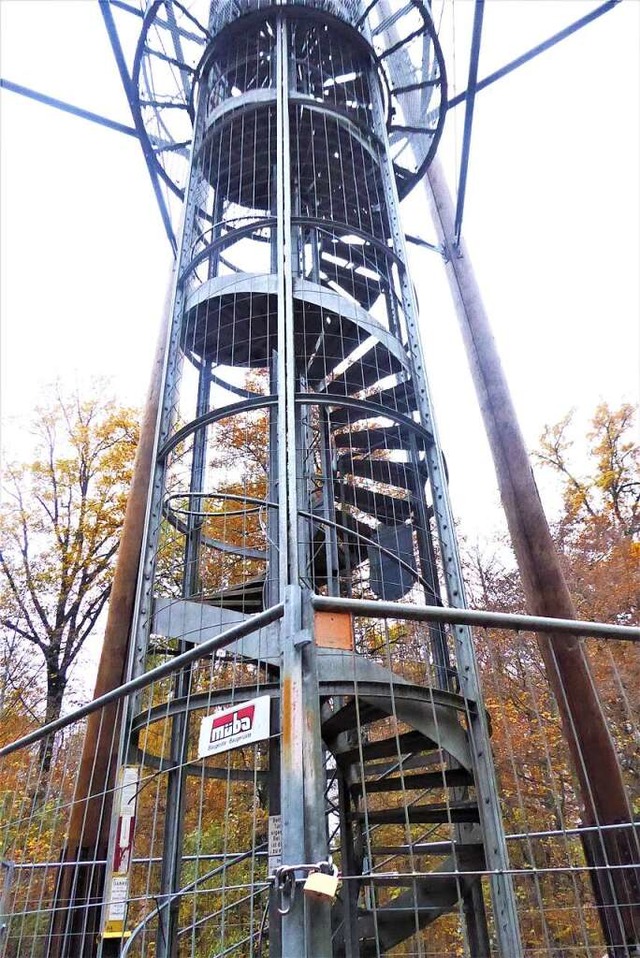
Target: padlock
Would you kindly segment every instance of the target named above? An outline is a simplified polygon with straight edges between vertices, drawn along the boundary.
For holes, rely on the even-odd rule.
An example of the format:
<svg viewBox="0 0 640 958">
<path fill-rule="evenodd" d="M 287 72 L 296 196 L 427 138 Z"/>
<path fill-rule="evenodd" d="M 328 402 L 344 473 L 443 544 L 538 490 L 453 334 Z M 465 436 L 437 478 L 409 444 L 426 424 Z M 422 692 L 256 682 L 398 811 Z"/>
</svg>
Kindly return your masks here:
<svg viewBox="0 0 640 958">
<path fill-rule="evenodd" d="M 317 901 L 329 902 L 333 903 L 336 896 L 338 885 L 338 879 L 337 872 L 334 874 L 328 874 L 318 871 L 314 871 L 309 874 L 305 882 L 303 890 L 304 894 Z"/>
</svg>

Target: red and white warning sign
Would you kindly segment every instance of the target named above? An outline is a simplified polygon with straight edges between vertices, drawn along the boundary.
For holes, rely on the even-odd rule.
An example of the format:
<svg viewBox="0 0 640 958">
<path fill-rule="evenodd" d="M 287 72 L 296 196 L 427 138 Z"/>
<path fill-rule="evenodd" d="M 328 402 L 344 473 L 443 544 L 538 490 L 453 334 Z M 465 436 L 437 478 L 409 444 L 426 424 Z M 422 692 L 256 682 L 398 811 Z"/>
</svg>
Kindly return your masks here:
<svg viewBox="0 0 640 958">
<path fill-rule="evenodd" d="M 218 710 L 201 721 L 199 738 L 198 757 L 202 758 L 266 739 L 270 733 L 270 696 L 266 695 L 261 697 Z"/>
<path fill-rule="evenodd" d="M 108 899 L 103 934 L 103 938 L 125 938 L 125 926 L 126 910 L 129 893 L 129 885 L 135 824 L 137 797 L 139 785 L 139 768 L 135 766 L 126 766 L 121 770 L 119 784 L 119 804 L 110 881 L 108 885 Z"/>
</svg>

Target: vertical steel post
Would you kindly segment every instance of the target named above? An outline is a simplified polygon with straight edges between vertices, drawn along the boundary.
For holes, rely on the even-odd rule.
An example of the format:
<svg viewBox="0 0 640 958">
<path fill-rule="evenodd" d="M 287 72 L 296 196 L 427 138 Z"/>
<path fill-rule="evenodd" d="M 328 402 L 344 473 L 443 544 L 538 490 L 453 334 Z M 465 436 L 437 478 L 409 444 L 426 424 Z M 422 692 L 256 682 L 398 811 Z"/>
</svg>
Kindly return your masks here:
<svg viewBox="0 0 640 958">
<path fill-rule="evenodd" d="M 124 673 L 129 679 L 143 674 L 152 613 L 152 585 L 160 527 L 165 470 L 165 463 L 158 460 L 158 453 L 169 434 L 174 415 L 177 384 L 180 362 L 179 340 L 184 302 L 184 291 L 180 283 L 181 272 L 184 268 L 191 245 L 197 198 L 191 187 L 204 118 L 204 104 L 200 103 L 197 115 L 191 152 L 188 183 L 182 224 L 179 256 L 175 265 L 171 298 L 172 306 L 166 327 L 167 342 L 157 386 L 154 439 L 149 445 L 150 465 L 145 492 L 146 500 L 137 573 L 135 595 L 131 617 L 131 630 L 128 636 L 127 648 L 122 650 Z M 119 767 L 126 764 L 131 718 L 135 713 L 140 696 L 136 694 L 129 699 L 120 718 L 120 729 L 117 755 Z M 108 880 L 114 847 L 116 815 L 103 814 L 103 829 L 111 825 L 108 844 L 106 875 Z M 109 958 L 120 950 L 117 941 L 99 939 L 97 952 L 100 958 Z"/>
<path fill-rule="evenodd" d="M 173 897 L 180 887 L 182 856 L 184 794 L 186 782 L 185 769 L 189 731 L 189 714 L 185 711 L 174 716 L 172 720 L 170 748 L 172 767 L 167 774 L 167 791 L 163 857 L 161 869 L 161 904 L 165 897 L 168 904 L 160 909 L 158 917 L 157 950 L 158 958 L 170 958 L 176 951 L 180 898 Z M 201 500 L 195 498 L 195 515 L 190 515 L 185 543 L 184 568 L 182 594 L 188 598 L 198 591 L 201 529 Z M 194 433 L 193 442 L 190 489 L 203 492 L 203 482 L 206 470 L 206 427 L 202 427 Z M 199 374 L 196 408 L 197 418 L 208 411 L 211 385 L 210 364 L 203 359 Z M 187 700 L 191 689 L 191 665 L 174 676 L 173 698 Z M 179 653 L 187 651 L 189 644 L 183 640 L 179 644 Z"/>
<path fill-rule="evenodd" d="M 280 15 L 277 19 L 277 93 L 277 155 L 278 347 L 278 432 L 280 581 L 284 591 L 285 612 L 281 628 L 281 803 L 283 863 L 289 865 L 315 860 L 327 854 L 318 838 L 318 823 L 324 833 L 324 783 L 321 779 L 319 704 L 314 652 L 309 630 L 310 602 L 305 602 L 301 584 L 304 543 L 302 528 L 306 522 L 299 517 L 301 430 L 300 413 L 295 398 L 297 379 L 295 354 L 293 292 L 292 182 L 290 161 L 291 141 L 289 120 L 290 74 L 287 21 Z M 282 955 L 331 958 L 331 934 L 327 905 L 306 904 L 299 888 L 289 911 L 282 919 Z"/>
<path fill-rule="evenodd" d="M 487 867 L 491 873 L 491 888 L 498 945 L 503 958 L 519 958 L 523 954 L 514 888 L 509 869 L 509 859 L 502 820 L 498 787 L 491 750 L 490 737 L 482 696 L 478 668 L 471 630 L 464 626 L 455 626 L 454 633 L 460 687 L 465 699 L 477 705 L 467 713 L 469 734 L 484 842 Z M 418 313 L 414 287 L 405 267 L 400 278 L 406 319 L 408 342 L 415 377 L 419 384 L 416 394 L 423 425 L 432 433 L 433 441 L 427 447 L 426 458 L 433 499 L 433 506 L 442 556 L 443 568 L 449 604 L 454 607 L 465 607 L 464 582 L 455 533 L 455 524 L 448 493 L 443 457 L 434 421 L 430 393 L 417 322 Z M 381 167 L 387 197 L 393 246 L 403 263 L 407 263 L 406 245 L 399 218 L 399 200 L 391 156 L 384 128 L 381 98 L 378 89 L 374 86 L 377 102 L 373 107 L 379 138 L 384 145 Z"/>
<path fill-rule="evenodd" d="M 283 864 L 304 862 L 305 842 L 303 795 L 304 788 L 302 732 L 303 706 L 301 648 L 302 636 L 301 592 L 296 575 L 298 553 L 297 540 L 296 477 L 295 436 L 293 328 L 292 323 L 291 218 L 287 40 L 285 21 L 279 16 L 276 23 L 276 123 L 277 131 L 276 186 L 278 314 L 277 387 L 278 392 L 277 423 L 278 440 L 279 566 L 280 595 L 286 606 L 281 626 L 281 807 Z M 283 918 L 281 928 L 283 954 L 304 954 L 304 914 L 301 896 L 295 895 L 289 911 Z"/>
</svg>

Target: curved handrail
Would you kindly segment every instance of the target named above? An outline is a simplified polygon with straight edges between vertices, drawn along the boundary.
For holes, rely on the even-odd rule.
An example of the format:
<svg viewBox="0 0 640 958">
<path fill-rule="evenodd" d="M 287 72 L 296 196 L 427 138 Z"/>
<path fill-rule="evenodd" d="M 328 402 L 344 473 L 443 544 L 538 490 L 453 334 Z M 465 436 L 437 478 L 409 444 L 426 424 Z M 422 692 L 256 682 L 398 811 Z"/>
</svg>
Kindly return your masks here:
<svg viewBox="0 0 640 958">
<path fill-rule="evenodd" d="M 272 216 L 251 216 L 246 214 L 222 221 L 201 232 L 192 244 L 192 258 L 185 267 L 178 279 L 181 286 L 203 261 L 243 238 L 250 237 L 255 242 L 267 242 L 254 234 L 259 230 L 272 229 L 277 225 L 277 218 Z M 399 256 L 380 239 L 358 226 L 341 221 L 309 216 L 292 216 L 291 221 L 293 227 L 315 229 L 320 233 L 324 233 L 330 239 L 340 238 L 340 234 L 357 236 L 369 244 L 391 264 L 395 264 L 403 270 L 404 266 Z M 233 226 L 226 232 L 208 242 L 206 238 L 217 229 L 224 228 L 247 220 L 245 226 Z M 207 244 L 198 253 L 193 252 L 195 246 L 201 242 Z"/>
<path fill-rule="evenodd" d="M 185 195 L 181 179 L 166 169 L 162 161 L 168 152 L 166 142 L 156 151 L 143 114 L 142 87 L 145 57 L 152 57 L 155 51 L 149 40 L 154 27 L 163 25 L 158 23 L 162 0 L 151 0 L 144 15 L 131 69 L 132 85 L 135 95 L 132 104 L 135 125 L 147 159 L 167 187 L 180 199 Z M 429 132 L 430 140 L 428 152 L 419 151 L 422 158 L 415 172 L 394 163 L 400 195 L 405 196 L 423 175 L 438 146 L 447 109 L 447 88 L 446 71 L 441 46 L 429 10 L 429 5 L 422 0 L 410 0 L 411 7 L 417 11 L 423 21 L 419 33 L 432 50 L 428 74 L 419 85 L 440 87 L 440 101 L 435 127 Z M 368 38 L 376 29 L 370 17 L 380 0 L 365 4 L 364 14 L 357 18 L 362 6 L 354 0 L 290 0 L 289 7 L 309 8 L 325 15 L 330 14 L 354 30 L 354 37 L 358 37 L 369 46 Z M 380 55 L 372 53 L 387 101 L 387 128 L 391 127 L 394 112 L 402 111 L 402 98 L 413 91 L 402 87 L 394 88 L 385 59 L 398 51 L 399 57 L 407 56 L 406 45 L 417 38 L 411 33 L 394 44 L 392 27 L 387 27 L 388 41 Z M 189 89 L 185 92 L 183 105 L 193 120 L 194 110 L 194 90 L 199 86 L 202 71 L 213 36 L 206 27 L 194 18 L 183 5 L 174 0 L 175 6 L 198 30 L 201 37 L 191 36 L 205 49 L 199 63 L 183 64 L 189 73 Z M 213 24 L 214 34 L 239 16 L 275 6 L 273 0 L 229 0 L 222 8 Z M 427 132 L 432 111 L 420 118 L 425 128 L 408 126 L 406 134 L 415 143 L 417 133 Z M 161 102 L 153 113 L 158 123 L 158 111 L 163 108 Z"/>
<path fill-rule="evenodd" d="M 196 879 L 178 891 L 167 896 L 139 923 L 129 937 L 121 954 L 121 958 L 126 958 L 135 939 L 144 929 L 152 919 L 160 914 L 171 902 L 193 890 L 198 884 L 234 866 L 251 857 L 266 847 L 266 842 L 249 851 L 242 853 L 234 858 L 231 863 L 225 862 Z"/>
</svg>

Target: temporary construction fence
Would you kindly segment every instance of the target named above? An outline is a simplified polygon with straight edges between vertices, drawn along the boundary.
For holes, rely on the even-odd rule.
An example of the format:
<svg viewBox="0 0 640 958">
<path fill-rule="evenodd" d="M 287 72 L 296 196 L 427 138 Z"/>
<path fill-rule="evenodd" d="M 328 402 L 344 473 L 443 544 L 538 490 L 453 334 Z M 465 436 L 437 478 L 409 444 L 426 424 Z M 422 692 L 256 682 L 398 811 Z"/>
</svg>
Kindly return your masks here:
<svg viewBox="0 0 640 958">
<path fill-rule="evenodd" d="M 609 915 L 609 946 L 601 932 L 604 889 L 632 876 L 640 858 L 638 829 L 631 820 L 615 824 L 628 862 L 607 862 L 602 826 L 584 821 L 557 709 L 546 680 L 535 632 L 563 632 L 571 642 L 580 634 L 623 771 L 632 807 L 640 802 L 640 650 L 637 629 L 380 602 L 314 598 L 315 616 L 352 616 L 355 647 L 349 667 L 341 649 L 320 648 L 319 686 L 326 779 L 325 826 L 341 885 L 331 910 L 333 955 L 484 955 L 482 942 L 473 943 L 468 916 L 472 896 L 493 880 L 476 834 L 479 814 L 467 752 L 474 701 L 438 687 L 427 637 L 429 629 L 444 625 L 449 643 L 454 641 L 456 624 L 472 624 L 496 768 L 523 954 L 530 956 L 593 958 L 636 955 L 623 914 Z M 83 929 L 98 924 L 103 934 L 95 948 L 107 950 L 109 922 L 123 920 L 117 954 L 155 956 L 163 909 L 174 909 L 179 956 L 233 955 L 259 958 L 279 954 L 278 921 L 308 874 L 301 867 L 287 884 L 278 843 L 278 823 L 268 799 L 278 787 L 279 768 L 270 758 L 278 732 L 280 686 L 273 679 L 269 637 L 284 609 L 277 605 L 176 656 L 176 639 L 157 651 L 154 667 L 113 693 L 3 747 L 0 767 L 1 955 L 5 958 L 77 955 Z M 179 891 L 168 900 L 160 885 L 173 714 L 184 709 L 192 716 L 184 766 L 185 792 Z M 115 756 L 124 714 L 137 715 L 120 753 L 127 758 L 119 780 L 75 805 L 79 756 L 88 713 L 112 729 Z M 201 732 L 209 715 L 220 716 L 236 732 L 228 712 L 265 699 L 271 717 L 268 738 L 202 756 Z M 114 853 L 131 858 L 114 869 L 127 877 L 124 891 L 113 885 L 114 863 L 90 854 L 96 830 L 118 830 Z M 180 670 L 190 672 L 188 702 L 172 698 L 173 681 Z M 71 820 L 81 824 L 75 859 L 66 855 Z M 487 910 L 488 952 L 497 955 L 494 911 Z M 261 655 L 248 661 L 244 645 L 250 633 L 262 643 Z M 620 933 L 611 951 L 611 927 Z"/>
</svg>

